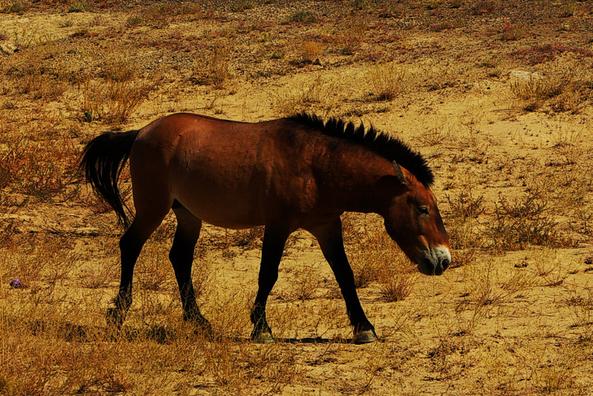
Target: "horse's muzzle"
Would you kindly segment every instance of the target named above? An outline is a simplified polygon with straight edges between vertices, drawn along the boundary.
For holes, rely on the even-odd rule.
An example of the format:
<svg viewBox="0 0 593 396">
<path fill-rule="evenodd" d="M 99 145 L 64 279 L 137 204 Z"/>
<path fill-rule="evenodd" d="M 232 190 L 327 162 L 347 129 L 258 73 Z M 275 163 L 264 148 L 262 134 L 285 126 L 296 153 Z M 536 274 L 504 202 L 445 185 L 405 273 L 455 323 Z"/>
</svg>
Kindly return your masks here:
<svg viewBox="0 0 593 396">
<path fill-rule="evenodd" d="M 420 272 L 426 275 L 441 275 L 449 266 L 451 262 L 451 257 L 449 249 L 445 246 L 437 246 L 437 247 L 426 250 L 422 252 L 422 259 L 419 261 L 418 268 Z"/>
</svg>

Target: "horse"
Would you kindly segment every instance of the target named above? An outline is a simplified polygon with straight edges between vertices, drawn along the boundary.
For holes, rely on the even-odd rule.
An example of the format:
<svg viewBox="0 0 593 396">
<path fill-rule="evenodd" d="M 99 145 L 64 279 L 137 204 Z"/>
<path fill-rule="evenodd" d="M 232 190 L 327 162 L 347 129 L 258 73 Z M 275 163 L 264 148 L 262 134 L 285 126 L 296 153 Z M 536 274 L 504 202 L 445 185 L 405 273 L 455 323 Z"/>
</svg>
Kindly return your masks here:
<svg viewBox="0 0 593 396">
<path fill-rule="evenodd" d="M 402 141 L 381 131 L 335 118 L 324 119 L 316 115 L 301 113 L 289 117 L 253 123 L 234 121 L 187 113 L 176 113 L 158 119 L 138 130 L 102 133 L 86 144 L 80 162 L 81 171 L 96 193 L 111 206 L 125 230 L 119 242 L 121 257 L 121 279 L 114 305 L 107 310 L 107 322 L 120 328 L 132 302 L 132 282 L 135 263 L 145 242 L 172 208 L 178 223 L 169 255 L 178 285 L 185 320 L 191 321 L 207 334 L 212 334 L 212 328 L 197 305 L 191 277 L 193 254 L 203 222 L 226 228 L 241 229 L 264 225 L 258 289 L 250 316 L 253 327 L 251 339 L 256 342 L 274 342 L 272 331 L 266 319 L 266 303 L 278 276 L 278 270 L 287 237 L 297 229 L 304 229 L 315 237 L 340 287 L 353 332 L 353 343 L 368 343 L 378 340 L 374 327 L 367 318 L 357 295 L 353 273 L 344 249 L 341 216 L 344 212 L 376 213 L 383 217 L 386 232 L 424 275 L 441 275 L 451 263 L 449 240 L 431 188 L 435 177 L 426 160 Z M 132 219 L 118 188 L 119 177 L 128 159 L 135 215 Z"/>
</svg>

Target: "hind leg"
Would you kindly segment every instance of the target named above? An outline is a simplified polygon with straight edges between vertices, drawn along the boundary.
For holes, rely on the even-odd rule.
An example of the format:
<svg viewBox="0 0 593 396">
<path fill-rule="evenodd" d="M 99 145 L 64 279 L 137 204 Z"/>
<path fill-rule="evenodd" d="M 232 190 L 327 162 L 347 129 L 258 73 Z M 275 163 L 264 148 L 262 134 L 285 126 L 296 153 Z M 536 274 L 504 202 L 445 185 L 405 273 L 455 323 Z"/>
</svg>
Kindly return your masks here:
<svg viewBox="0 0 593 396">
<path fill-rule="evenodd" d="M 179 288 L 180 297 L 182 303 L 184 320 L 193 322 L 206 332 L 211 333 L 211 327 L 207 320 L 203 317 L 197 305 L 195 293 L 191 276 L 193 261 L 193 255 L 195 246 L 199 237 L 202 222 L 181 205 L 174 204 L 173 209 L 177 219 L 177 227 L 169 257 L 173 267 Z"/>
<path fill-rule="evenodd" d="M 107 318 L 108 324 L 117 326 L 119 328 L 122 324 L 132 302 L 132 285 L 134 268 L 138 257 L 146 241 L 163 220 L 170 207 L 166 205 L 161 205 L 159 209 L 155 207 L 151 210 L 139 210 L 133 222 L 120 239 L 121 267 L 121 274 L 119 290 L 114 302 L 115 307 L 107 309 Z"/>
</svg>

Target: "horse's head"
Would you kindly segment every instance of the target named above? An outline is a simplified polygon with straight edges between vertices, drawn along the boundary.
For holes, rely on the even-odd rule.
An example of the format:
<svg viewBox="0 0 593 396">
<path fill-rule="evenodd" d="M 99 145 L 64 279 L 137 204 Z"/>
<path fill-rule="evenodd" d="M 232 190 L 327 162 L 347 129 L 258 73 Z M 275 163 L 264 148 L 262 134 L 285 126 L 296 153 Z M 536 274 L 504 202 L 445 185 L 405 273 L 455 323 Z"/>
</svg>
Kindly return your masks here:
<svg viewBox="0 0 593 396">
<path fill-rule="evenodd" d="M 414 175 L 394 162 L 396 176 L 389 176 L 389 182 L 391 194 L 388 200 L 388 204 L 383 214 L 386 230 L 390 236 L 413 262 L 417 264 L 419 271 L 428 275 L 441 275 L 451 263 L 448 235 L 442 221 L 435 198 L 431 190 L 416 179 Z"/>
</svg>

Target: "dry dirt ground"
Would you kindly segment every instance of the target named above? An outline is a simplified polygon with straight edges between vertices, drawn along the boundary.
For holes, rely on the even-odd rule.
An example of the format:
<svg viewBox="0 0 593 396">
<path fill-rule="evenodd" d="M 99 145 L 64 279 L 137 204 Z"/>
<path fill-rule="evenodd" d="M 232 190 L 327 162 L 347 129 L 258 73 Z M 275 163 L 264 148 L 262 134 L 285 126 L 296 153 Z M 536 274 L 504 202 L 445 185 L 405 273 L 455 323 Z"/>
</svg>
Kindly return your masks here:
<svg viewBox="0 0 593 396">
<path fill-rule="evenodd" d="M 0 394 L 270 394 L 593 394 L 593 118 L 593 4 L 587 1 L 407 0 L 300 1 L 118 2 L 106 0 L 1 1 L 0 9 Z M 116 217 L 80 181 L 75 166 L 84 143 L 105 130 L 137 128 L 166 113 L 188 111 L 246 121 L 272 119 L 303 110 L 370 124 L 405 140 L 428 158 L 437 178 L 434 188 L 454 249 L 454 266 L 439 278 L 418 275 L 385 234 L 377 216 L 348 214 L 344 218 L 347 250 L 355 270 L 362 302 L 382 341 L 360 347 L 347 342 L 352 335 L 336 284 L 312 237 L 297 232 L 289 242 L 269 307 L 269 320 L 279 342 L 267 346 L 250 343 L 249 308 L 256 291 L 261 229 L 232 231 L 206 226 L 196 253 L 194 277 L 202 310 L 223 339 L 209 342 L 183 323 L 173 273 L 166 257 L 175 221 L 169 217 L 148 243 L 138 263 L 133 306 L 122 334 L 108 334 L 103 316 L 116 292 L 119 267 Z M 21 279 L 21 289 L 8 286 L 15 277 Z M 129 192 L 129 180 L 123 175 L 122 187 Z"/>
</svg>

